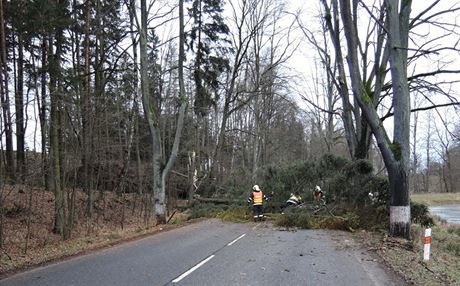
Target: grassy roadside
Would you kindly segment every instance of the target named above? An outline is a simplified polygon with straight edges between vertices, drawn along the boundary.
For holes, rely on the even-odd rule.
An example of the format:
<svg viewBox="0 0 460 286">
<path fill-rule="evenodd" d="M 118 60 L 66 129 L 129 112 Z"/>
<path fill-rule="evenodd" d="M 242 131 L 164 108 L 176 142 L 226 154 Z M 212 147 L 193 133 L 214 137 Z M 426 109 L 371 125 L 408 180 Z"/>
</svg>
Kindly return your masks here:
<svg viewBox="0 0 460 286">
<path fill-rule="evenodd" d="M 182 212 L 177 212 L 168 225 L 155 226 L 153 217 L 146 222 L 142 198 L 132 194 L 118 196 L 112 193 L 106 193 L 95 202 L 95 210 L 93 218 L 89 219 L 85 216 L 86 204 L 86 196 L 83 192 L 77 191 L 75 201 L 75 219 L 70 237 L 65 240 L 59 235 L 53 233 L 54 203 L 53 194 L 38 188 L 33 188 L 13 186 L 7 186 L 4 190 L 2 213 L 3 211 L 3 240 L 0 249 L 0 278 L 17 271 L 38 265 L 89 252 L 117 244 L 121 242 L 132 240 L 170 229 L 182 224 L 189 219 L 189 214 Z"/>
<path fill-rule="evenodd" d="M 410 283 L 414 285 L 460 285 L 460 225 L 456 225 L 448 224 L 444 221 L 435 217 L 435 224 L 432 228 L 431 247 L 431 255 L 429 261 L 423 261 L 424 235 L 424 228 L 417 224 L 412 224 L 412 241 L 388 237 L 385 233 L 371 232 L 360 232 L 356 234 L 357 239 L 364 242 L 368 249 L 373 250 L 387 265 L 406 279 Z M 410 199 L 414 202 L 431 206 L 447 204 L 460 203 L 460 193 L 428 193 L 424 194 L 412 194 Z"/>
<path fill-rule="evenodd" d="M 162 226 L 145 228 L 140 226 L 126 228 L 122 230 L 109 231 L 62 241 L 56 241 L 40 247 L 31 248 L 26 254 L 17 252 L 11 253 L 4 252 L 0 258 L 0 277 L 7 275 L 9 273 L 30 267 L 44 264 L 48 262 L 86 253 L 114 245 L 121 242 L 135 239 L 161 231 L 172 228 L 169 226 Z"/>
<path fill-rule="evenodd" d="M 411 200 L 418 203 L 423 203 L 429 205 L 429 206 L 447 204 L 456 203 L 460 203 L 460 193 L 423 193 L 421 194 L 411 194 Z"/>
<path fill-rule="evenodd" d="M 409 242 L 403 239 L 393 238 L 381 233 L 369 232 L 362 231 L 355 234 L 357 240 L 363 242 L 369 251 L 374 251 L 384 262 L 389 267 L 406 279 L 407 282 L 414 285 L 460 285 L 460 226 L 452 226 L 437 221 L 438 225 L 432 228 L 431 256 L 429 261 L 423 261 L 423 248 L 424 244 L 423 229 L 417 225 L 412 225 L 413 240 Z"/>
</svg>

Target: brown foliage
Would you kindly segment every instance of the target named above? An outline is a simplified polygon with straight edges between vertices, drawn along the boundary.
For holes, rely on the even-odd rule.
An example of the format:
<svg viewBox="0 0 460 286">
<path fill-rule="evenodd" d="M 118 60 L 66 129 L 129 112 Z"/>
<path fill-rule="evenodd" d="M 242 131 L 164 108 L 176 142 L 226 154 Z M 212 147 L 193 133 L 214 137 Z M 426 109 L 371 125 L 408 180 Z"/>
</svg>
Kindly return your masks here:
<svg viewBox="0 0 460 286">
<path fill-rule="evenodd" d="M 153 221 L 145 223 L 145 209 L 142 197 L 136 194 L 127 194 L 117 195 L 112 192 L 98 192 L 95 197 L 94 215 L 91 219 L 86 216 L 86 195 L 79 190 L 75 190 L 75 210 L 73 227 L 69 228 L 67 217 L 69 213 L 66 208 L 66 227 L 71 230 L 69 239 L 65 242 L 62 237 L 53 233 L 54 205 L 54 195 L 40 188 L 23 186 L 7 186 L 3 189 L 4 203 L 3 210 L 4 220 L 3 247 L 0 253 L 0 273 L 24 266 L 38 263 L 62 256 L 71 255 L 88 248 L 88 244 L 92 244 L 104 240 L 111 240 L 123 236 L 116 233 L 122 230 L 136 232 L 142 231 L 146 226 L 153 225 Z M 69 200 L 71 190 L 66 190 L 66 196 Z M 151 217 L 150 211 L 147 217 Z"/>
</svg>

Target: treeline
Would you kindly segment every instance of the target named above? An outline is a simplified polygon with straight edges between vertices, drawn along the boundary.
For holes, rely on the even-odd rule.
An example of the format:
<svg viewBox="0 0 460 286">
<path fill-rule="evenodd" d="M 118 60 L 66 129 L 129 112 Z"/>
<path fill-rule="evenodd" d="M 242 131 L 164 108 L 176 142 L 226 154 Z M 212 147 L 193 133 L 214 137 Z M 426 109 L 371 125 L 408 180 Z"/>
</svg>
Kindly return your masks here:
<svg viewBox="0 0 460 286">
<path fill-rule="evenodd" d="M 90 218 L 94 211 L 94 194 L 99 190 L 110 190 L 120 194 L 133 191 L 145 197 L 145 206 L 154 206 L 157 222 L 165 221 L 168 199 L 179 197 L 192 199 L 196 192 L 205 196 L 227 193 L 233 186 L 247 186 L 259 179 L 264 166 L 302 160 L 315 160 L 325 153 L 341 154 L 354 160 L 375 159 L 374 141 L 381 154 L 378 170 L 384 165 L 390 180 L 390 203 L 393 235 L 409 235 L 409 180 L 411 169 L 410 114 L 432 109 L 459 105 L 455 95 L 448 92 L 456 81 L 433 80 L 433 76 L 456 72 L 445 67 L 433 70 L 420 70 L 417 63 L 428 54 L 440 63 L 445 52 L 458 49 L 447 42 L 440 50 L 435 39 L 426 38 L 413 40 L 420 26 L 433 25 L 453 36 L 457 27 L 436 21 L 436 17 L 448 16 L 458 9 L 435 10 L 433 5 L 411 17 L 411 2 L 392 0 L 373 7 L 354 1 L 320 1 L 318 20 L 290 12 L 286 2 L 274 0 L 244 0 L 224 2 L 212 0 L 156 1 L 60 0 L 1 0 L 0 13 L 2 156 L 1 160 L 2 182 L 42 185 L 55 194 L 55 231 L 63 234 L 64 216 L 71 216 L 72 196 L 65 193 L 69 187 L 78 188 L 87 194 L 87 214 Z M 299 91 L 303 80 L 286 65 L 301 44 L 300 32 L 309 43 L 308 49 L 316 53 L 312 79 L 307 81 L 311 91 Z M 309 108 L 308 112 L 300 110 L 293 95 L 301 95 Z M 358 14 L 368 20 L 368 32 L 364 32 Z M 417 95 L 426 99 L 411 107 L 411 98 Z M 442 95 L 448 102 L 436 105 L 435 95 Z M 390 129 L 385 128 L 384 121 L 391 117 L 394 123 Z M 320 25 L 307 25 L 308 20 Z M 408 76 L 408 66 L 413 72 Z"/>
<path fill-rule="evenodd" d="M 176 2 L 148 3 L 146 11 L 138 1 L 73 0 L 25 1 L 0 1 L 2 134 L 1 184 L 10 183 L 45 186 L 47 190 L 55 193 L 56 213 L 55 232 L 63 233 L 63 210 L 71 210 L 73 196 L 66 193 L 69 188 L 79 188 L 87 194 L 87 216 L 92 217 L 95 192 L 109 190 L 119 193 L 136 192 L 144 196 L 146 204 L 152 206 L 155 200 L 152 190 L 154 183 L 152 157 L 159 157 L 159 168 L 164 169 L 172 150 L 180 110 L 179 69 L 181 44 L 185 50 L 185 98 L 188 103 L 177 161 L 171 174 L 166 174 L 168 185 L 166 198 L 192 198 L 195 192 L 208 196 L 221 192 L 222 186 L 254 181 L 263 166 L 319 156 L 322 147 L 311 140 L 321 128 L 307 128 L 308 121 L 288 93 L 294 78 L 282 67 L 295 49 L 287 30 L 279 31 L 275 28 L 285 22 L 284 5 L 278 1 L 243 1 L 231 3 L 234 12 L 231 18 L 223 21 L 223 1 L 185 1 L 183 43 L 179 41 L 178 7 Z M 142 61 L 142 29 L 146 32 L 146 61 Z M 152 139 L 151 130 L 158 130 L 158 149 Z M 143 89 L 147 80 L 148 91 Z M 143 78 L 143 66 L 147 74 Z"/>
</svg>

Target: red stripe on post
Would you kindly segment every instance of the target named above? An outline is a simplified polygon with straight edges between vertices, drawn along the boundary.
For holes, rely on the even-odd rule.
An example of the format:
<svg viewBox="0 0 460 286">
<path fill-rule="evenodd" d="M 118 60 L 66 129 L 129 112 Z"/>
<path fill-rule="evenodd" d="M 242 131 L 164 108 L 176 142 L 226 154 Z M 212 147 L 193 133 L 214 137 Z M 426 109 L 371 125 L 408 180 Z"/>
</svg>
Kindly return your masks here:
<svg viewBox="0 0 460 286">
<path fill-rule="evenodd" d="M 430 244 L 431 242 L 431 238 L 432 237 L 428 236 L 426 237 L 425 238 L 425 244 Z"/>
</svg>

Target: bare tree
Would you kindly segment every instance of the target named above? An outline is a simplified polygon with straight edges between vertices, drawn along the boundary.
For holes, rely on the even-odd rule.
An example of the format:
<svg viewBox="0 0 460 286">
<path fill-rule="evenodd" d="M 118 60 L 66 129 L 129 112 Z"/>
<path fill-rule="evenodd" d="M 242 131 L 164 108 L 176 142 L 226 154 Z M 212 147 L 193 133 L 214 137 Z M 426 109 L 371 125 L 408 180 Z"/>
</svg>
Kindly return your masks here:
<svg viewBox="0 0 460 286">
<path fill-rule="evenodd" d="M 449 126 L 447 126 L 449 123 L 447 119 L 444 117 L 441 123 L 435 125 L 435 130 L 437 137 L 437 147 L 434 148 L 441 160 L 442 165 L 441 172 L 441 180 L 444 186 L 445 192 L 455 192 L 455 187 L 453 175 L 453 168 L 452 164 L 453 162 L 452 153 L 452 149 L 454 141 L 449 130 Z M 435 191 L 440 191 L 439 189 Z"/>
<path fill-rule="evenodd" d="M 177 123 L 173 146 L 169 157 L 163 169 L 161 138 L 159 119 L 159 110 L 158 105 L 150 103 L 149 87 L 150 83 L 148 79 L 147 70 L 147 9 L 146 0 L 141 0 L 141 14 L 140 37 L 140 58 L 141 80 L 142 99 L 144 112 L 148 123 L 153 149 L 152 161 L 153 167 L 153 187 L 155 212 L 157 223 L 166 223 L 166 202 L 165 189 L 166 179 L 173 166 L 178 154 L 180 140 L 187 103 L 185 96 L 185 89 L 183 83 L 184 40 L 183 29 L 183 2 L 181 0 L 179 4 L 180 23 L 179 48 L 179 76 L 181 84 L 179 94 L 181 104 Z"/>
<path fill-rule="evenodd" d="M 411 219 L 410 215 L 409 182 L 408 178 L 410 157 L 410 99 L 409 86 L 407 80 L 407 53 L 409 34 L 409 20 L 411 8 L 411 0 L 403 0 L 400 4 L 398 0 L 390 0 L 386 2 L 388 31 L 388 44 L 390 51 L 390 67 L 392 79 L 394 118 L 393 151 L 390 149 L 390 145 L 385 146 L 382 142 L 387 142 L 385 138 L 376 139 L 382 152 L 389 175 L 390 187 L 390 233 L 399 236 L 410 237 L 410 229 Z"/>
<path fill-rule="evenodd" d="M 424 191 L 426 192 L 430 192 L 430 182 L 431 170 L 431 166 L 432 160 L 431 162 L 432 142 L 432 129 L 433 131 L 432 121 L 433 117 L 430 111 L 428 113 L 426 132 L 426 146 L 425 144 L 426 150 L 426 156 L 425 161 L 426 171 L 424 175 Z"/>
<path fill-rule="evenodd" d="M 361 110 L 357 107 L 357 101 L 355 97 L 353 102 L 350 102 L 350 93 L 347 81 L 347 76 L 341 42 L 341 30 L 339 14 L 339 6 L 337 1 L 332 1 L 331 8 L 326 1 L 322 1 L 325 11 L 325 24 L 328 30 L 334 47 L 335 59 L 335 65 L 325 66 L 329 75 L 341 97 L 342 105 L 342 110 L 341 114 L 346 138 L 350 153 L 351 158 L 355 159 L 366 158 L 370 147 L 370 128 Z M 383 77 L 378 73 L 371 73 L 368 75 L 366 69 L 359 71 L 360 66 L 366 67 L 368 58 L 367 50 L 362 50 L 357 33 L 354 34 L 355 39 L 353 44 L 356 64 L 360 64 L 359 57 L 362 56 L 362 64 L 355 68 L 355 75 L 359 77 L 359 84 L 363 86 L 361 89 L 365 89 L 364 85 L 369 86 L 367 82 L 375 81 L 376 85 L 373 91 L 367 89 L 373 99 L 372 102 L 376 106 L 378 96 L 372 96 L 372 94 L 379 94 Z M 374 58 L 375 67 L 379 69 L 385 70 L 386 61 L 385 58 L 381 59 L 381 51 L 383 44 L 382 38 L 377 36 L 375 60 Z M 335 76 L 335 72 L 332 68 L 337 68 L 338 76 Z M 310 32 L 309 38 L 316 43 Z M 364 42 L 369 42 L 369 34 Z M 349 66 L 351 59 L 347 58 Z M 342 20 L 345 29 L 346 23 Z M 381 29 L 378 33 L 382 33 Z M 353 93 L 355 91 L 353 86 Z M 349 55 L 351 51 L 348 51 Z"/>
<path fill-rule="evenodd" d="M 333 54 L 333 50 L 330 49 L 328 33 L 330 32 L 325 18 L 320 17 L 320 24 L 319 37 L 315 33 L 301 21 L 301 18 L 297 15 L 296 19 L 297 23 L 304 35 L 310 43 L 315 48 L 316 52 L 314 69 L 312 70 L 313 74 L 310 81 L 311 83 L 309 94 L 301 93 L 302 97 L 311 108 L 310 112 L 313 123 L 316 127 L 320 140 L 326 144 L 318 144 L 324 147 L 326 152 L 332 152 L 338 140 L 338 136 L 342 131 L 336 130 L 336 118 L 341 117 L 343 126 L 352 127 L 346 122 L 351 115 L 343 111 L 339 105 L 342 96 L 346 104 L 348 95 L 345 89 L 341 95 L 337 90 L 338 83 L 337 78 L 338 67 L 340 64 L 336 63 Z M 353 148 L 354 140 L 349 140 L 350 144 L 350 155 L 354 154 Z M 350 134 L 346 134 L 346 138 L 353 138 L 357 135 Z M 331 22 L 328 26 L 331 27 Z"/>
<path fill-rule="evenodd" d="M 411 144 L 412 152 L 411 177 L 411 183 L 413 192 L 415 193 L 419 192 L 418 175 L 419 162 L 418 147 L 417 149 L 418 142 L 418 138 L 419 116 L 419 112 L 413 112 L 412 115 L 413 116 L 412 123 L 412 146 Z M 415 96 L 414 95 L 412 106 L 416 106 L 421 103 L 417 102 L 417 101 Z"/>
<path fill-rule="evenodd" d="M 358 35 L 356 14 L 357 2 L 353 2 L 353 7 L 348 0 L 340 0 L 340 10 L 346 38 L 348 55 L 348 65 L 354 97 L 358 104 L 375 137 L 383 158 L 388 172 L 390 184 L 390 234 L 410 238 L 410 217 L 408 172 L 410 156 L 409 131 L 410 98 L 407 80 L 407 53 L 410 9 L 411 1 L 404 1 L 400 3 L 396 0 L 386 1 L 386 16 L 385 28 L 387 32 L 387 48 L 389 55 L 390 68 L 392 76 L 394 119 L 394 126 L 393 143 L 389 142 L 387 134 L 376 111 L 372 96 L 366 88 L 359 71 L 358 50 Z M 400 9 L 398 12 L 398 4 L 400 4 Z"/>
<path fill-rule="evenodd" d="M 257 130 L 261 131 L 260 125 L 263 97 L 261 96 L 263 88 L 267 87 L 266 99 L 270 97 L 269 86 L 274 83 L 273 76 L 282 65 L 291 55 L 295 47 L 294 40 L 289 35 L 291 26 L 282 31 L 273 28 L 282 17 L 283 5 L 279 2 L 271 0 L 257 1 L 245 1 L 231 2 L 232 11 L 231 26 L 232 47 L 234 51 L 233 57 L 230 61 L 230 71 L 227 76 L 222 109 L 220 125 L 217 132 L 217 142 L 213 153 L 212 172 L 216 175 L 219 168 L 224 168 L 223 148 L 226 144 L 226 136 L 229 122 L 233 114 L 252 103 L 252 107 L 255 112 L 253 119 L 255 120 L 254 124 L 252 143 L 252 173 L 255 174 L 258 168 L 258 161 L 261 155 L 260 151 L 263 138 Z M 268 85 L 264 87 L 266 81 Z"/>
</svg>

